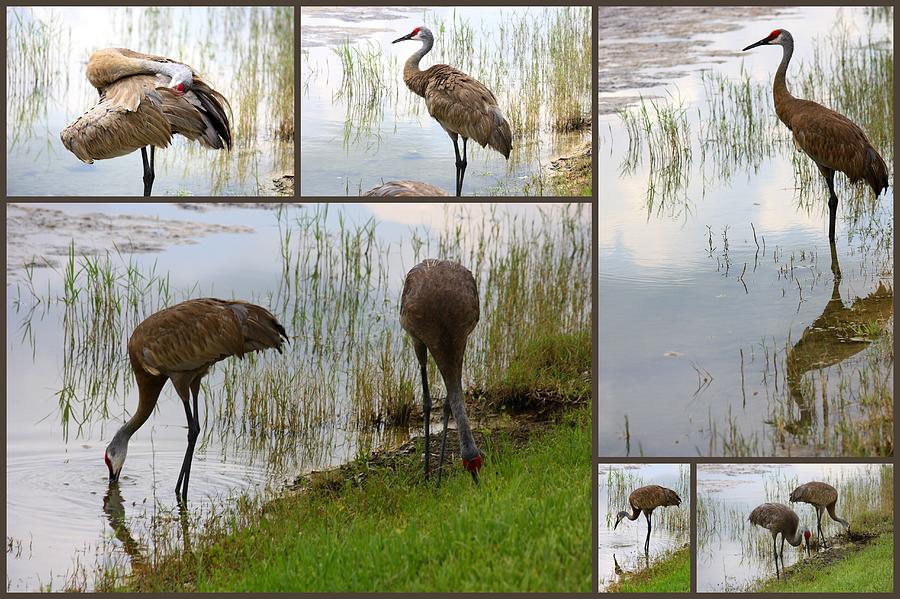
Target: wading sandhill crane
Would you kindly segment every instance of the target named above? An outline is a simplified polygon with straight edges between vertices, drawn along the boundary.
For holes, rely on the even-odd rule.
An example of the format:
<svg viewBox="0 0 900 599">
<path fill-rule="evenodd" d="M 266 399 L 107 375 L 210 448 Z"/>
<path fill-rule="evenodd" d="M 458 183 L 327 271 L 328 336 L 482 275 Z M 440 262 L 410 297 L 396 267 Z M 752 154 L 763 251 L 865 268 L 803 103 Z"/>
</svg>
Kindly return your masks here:
<svg viewBox="0 0 900 599">
<path fill-rule="evenodd" d="M 823 532 L 821 524 L 823 513 L 826 509 L 832 520 L 840 523 L 848 530 L 850 525 L 848 521 L 836 515 L 835 508 L 838 497 L 837 490 L 828 483 L 814 481 L 802 485 L 793 490 L 790 496 L 790 502 L 804 502 L 814 506 L 817 514 L 817 533 L 823 547 L 827 547 L 826 538 Z"/>
<path fill-rule="evenodd" d="M 644 549 L 647 554 L 649 550 L 649 544 L 652 527 L 652 513 L 657 507 L 680 506 L 681 500 L 676 491 L 657 485 L 647 485 L 634 490 L 629 496 L 628 501 L 632 511 L 631 515 L 626 511 L 620 511 L 617 515 L 614 530 L 624 518 L 635 521 L 642 511 L 647 521 L 647 534 Z"/>
<path fill-rule="evenodd" d="M 433 48 L 434 38 L 432 33 L 427 27 L 417 27 L 410 33 L 393 41 L 395 43 L 407 40 L 421 41 L 423 46 L 406 61 L 403 73 L 404 82 L 411 91 L 424 98 L 430 115 L 437 120 L 453 141 L 456 158 L 456 196 L 460 196 L 467 163 L 466 154 L 466 145 L 469 138 L 473 139 L 483 147 L 488 145 L 508 159 L 512 148 L 512 133 L 509 125 L 499 108 L 494 94 L 483 84 L 459 70 L 444 64 L 434 65 L 422 72 L 419 67 L 419 61 Z M 463 149 L 460 155 L 458 139 L 461 135 L 463 142 Z"/>
<path fill-rule="evenodd" d="M 815 162 L 829 189 L 829 240 L 835 241 L 835 224 L 838 199 L 834 189 L 834 175 L 836 171 L 843 172 L 853 184 L 863 179 L 877 196 L 889 186 L 886 163 L 870 143 L 862 130 L 846 117 L 815 102 L 793 97 L 788 90 L 786 82 L 786 72 L 793 53 L 794 43 L 791 35 L 786 29 L 776 29 L 765 38 L 744 48 L 744 51 L 763 45 L 780 45 L 783 49 L 783 57 L 776 73 L 773 88 L 775 110 L 780 120 L 791 130 L 795 146 L 806 154 Z"/>
<path fill-rule="evenodd" d="M 444 190 L 429 184 L 417 181 L 409 180 L 402 180 L 400 181 L 391 181 L 371 189 L 364 194 L 364 196 L 382 197 L 433 196 L 446 196 L 448 195 Z"/>
<path fill-rule="evenodd" d="M 283 342 L 288 339 L 285 330 L 267 309 L 245 302 L 204 298 L 186 301 L 154 313 L 136 327 L 128 343 L 128 353 L 137 384 L 139 397 L 137 409 L 133 415 L 117 432 L 107 447 L 104 457 L 112 484 L 118 480 L 125 460 L 129 440 L 152 413 L 165 382 L 170 379 L 183 403 L 188 425 L 188 444 L 175 490 L 181 500 L 186 500 L 193 452 L 200 429 L 198 406 L 198 397 L 201 381 L 213 364 L 232 355 L 240 357 L 250 352 L 273 348 L 281 353 Z M 193 411 L 189 404 L 193 395 Z"/>
<path fill-rule="evenodd" d="M 427 367 L 427 356 L 430 352 L 442 376 L 447 392 L 443 410 L 443 428 L 439 457 L 437 485 L 440 485 L 450 411 L 452 411 L 459 435 L 460 450 L 464 468 L 471 473 L 474 482 L 478 484 L 478 472 L 482 464 L 482 456 L 475 442 L 465 409 L 461 377 L 467 338 L 479 320 L 479 296 L 475 280 L 471 272 L 460 264 L 449 261 L 428 259 L 415 266 L 407 273 L 401 297 L 400 320 L 402 328 L 411 336 L 420 368 L 423 392 L 425 438 L 425 477 L 429 477 L 431 399 L 428 388 Z"/>
<path fill-rule="evenodd" d="M 99 93 L 99 102 L 63 130 L 60 135 L 63 145 L 85 163 L 119 157 L 140 149 L 143 162 L 144 196 L 149 196 L 155 176 L 155 148 L 166 148 L 177 133 L 210 149 L 231 149 L 232 141 L 229 119 L 224 108 L 229 106 L 224 96 L 209 86 L 196 71 L 189 66 L 163 57 L 145 54 L 122 48 L 110 48 L 93 52 L 87 66 L 87 78 Z M 151 148 L 148 161 L 147 145 Z"/>
<path fill-rule="evenodd" d="M 785 539 L 792 546 L 798 546 L 805 541 L 805 549 L 809 556 L 809 548 L 810 530 L 799 528 L 799 517 L 794 511 L 785 505 L 778 503 L 765 503 L 756 507 L 749 516 L 749 523 L 768 529 L 773 539 L 773 551 L 776 568 L 776 577 L 779 577 L 778 562 L 779 553 L 777 548 L 776 537 L 781 533 L 781 549 L 780 553 L 782 566 L 781 571 L 784 572 L 783 553 Z"/>
</svg>

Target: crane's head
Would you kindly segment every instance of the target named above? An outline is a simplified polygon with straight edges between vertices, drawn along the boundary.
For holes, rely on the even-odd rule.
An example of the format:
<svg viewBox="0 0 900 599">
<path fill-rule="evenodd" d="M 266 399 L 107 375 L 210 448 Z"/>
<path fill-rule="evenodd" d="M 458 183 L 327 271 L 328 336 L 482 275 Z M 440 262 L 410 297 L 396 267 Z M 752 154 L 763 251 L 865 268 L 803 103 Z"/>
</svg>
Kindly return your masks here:
<svg viewBox="0 0 900 599">
<path fill-rule="evenodd" d="M 793 46 L 793 40 L 791 35 L 786 29 L 775 29 L 765 38 L 744 48 L 743 51 L 745 51 L 758 46 L 765 45 L 780 45 L 784 46 L 786 45 Z"/>
<path fill-rule="evenodd" d="M 192 76 L 193 74 L 190 67 L 176 63 L 171 66 L 171 80 L 167 86 L 175 95 L 182 95 L 191 89 L 193 84 Z"/>
<path fill-rule="evenodd" d="M 811 533 L 809 529 L 804 529 L 803 534 L 805 549 L 808 557 L 810 554 L 810 543 Z"/>
<path fill-rule="evenodd" d="M 117 482 L 126 457 L 128 445 L 128 437 L 121 429 L 113 438 L 107 447 L 105 452 L 104 459 L 109 472 L 109 483 Z"/>
<path fill-rule="evenodd" d="M 480 454 L 477 454 L 469 459 L 463 458 L 463 465 L 465 469 L 469 471 L 476 485 L 479 483 L 478 472 L 482 465 L 482 458 Z"/>
<path fill-rule="evenodd" d="M 624 518 L 628 516 L 628 513 L 625 511 L 619 511 L 616 517 L 616 521 L 614 527 L 614 531 L 618 525 Z"/>
<path fill-rule="evenodd" d="M 416 27 L 412 32 L 391 42 L 395 43 L 408 40 L 412 40 L 426 42 L 435 40 L 432 33 L 427 27 Z"/>
</svg>

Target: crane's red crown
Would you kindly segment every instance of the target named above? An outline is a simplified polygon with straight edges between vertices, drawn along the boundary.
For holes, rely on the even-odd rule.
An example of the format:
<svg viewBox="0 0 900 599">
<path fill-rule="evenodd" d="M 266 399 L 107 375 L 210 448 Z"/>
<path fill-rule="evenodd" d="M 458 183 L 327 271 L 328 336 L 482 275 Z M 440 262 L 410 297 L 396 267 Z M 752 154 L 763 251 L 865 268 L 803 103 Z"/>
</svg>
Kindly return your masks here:
<svg viewBox="0 0 900 599">
<path fill-rule="evenodd" d="M 184 87 L 182 83 L 178 83 L 175 87 L 177 90 L 182 92 L 184 91 Z"/>
<path fill-rule="evenodd" d="M 415 35 L 420 31 L 420 27 L 416 27 L 411 33 L 410 35 L 414 36 Z"/>
<path fill-rule="evenodd" d="M 769 34 L 768 39 L 769 40 L 773 40 L 781 34 L 781 29 L 775 29 Z"/>
<path fill-rule="evenodd" d="M 473 472 L 478 472 L 482 465 L 482 459 L 480 455 L 476 455 L 475 457 L 470 460 L 463 460 L 463 464 L 465 469 Z"/>
<path fill-rule="evenodd" d="M 804 536 L 807 541 L 808 541 L 811 536 L 811 532 L 809 530 L 805 530 L 807 531 L 804 531 Z"/>
</svg>

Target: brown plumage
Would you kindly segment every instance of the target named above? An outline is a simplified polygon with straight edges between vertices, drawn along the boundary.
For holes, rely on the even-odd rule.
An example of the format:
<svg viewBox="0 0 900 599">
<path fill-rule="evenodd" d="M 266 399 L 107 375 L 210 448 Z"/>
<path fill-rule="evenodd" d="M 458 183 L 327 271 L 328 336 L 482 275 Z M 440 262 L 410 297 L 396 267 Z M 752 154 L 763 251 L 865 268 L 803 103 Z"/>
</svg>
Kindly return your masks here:
<svg viewBox="0 0 900 599">
<path fill-rule="evenodd" d="M 281 352 L 283 343 L 287 338 L 285 330 L 267 309 L 245 302 L 205 298 L 186 301 L 153 314 L 136 327 L 128 343 L 128 353 L 138 387 L 139 400 L 136 412 L 118 431 L 107 448 L 105 456 L 111 482 L 118 480 L 127 450 L 128 441 L 152 413 L 165 382 L 170 379 L 183 403 L 188 423 L 188 446 L 175 492 L 186 500 L 194 444 L 199 433 L 198 395 L 201 381 L 213 364 L 231 355 L 242 357 L 246 353 L 272 348 Z M 189 405 L 193 395 L 193 412 Z"/>
<path fill-rule="evenodd" d="M 617 515 L 614 530 L 623 519 L 634 521 L 643 513 L 647 522 L 648 528 L 645 544 L 645 553 L 649 552 L 649 543 L 652 527 L 652 511 L 659 507 L 680 506 L 681 500 L 676 491 L 657 485 L 647 485 L 634 490 L 629 496 L 628 501 L 632 511 L 631 515 L 626 511 L 620 511 Z"/>
<path fill-rule="evenodd" d="M 794 489 L 790 495 L 790 502 L 803 502 L 815 506 L 817 517 L 817 531 L 823 547 L 827 547 L 826 539 L 821 524 L 823 512 L 827 510 L 832 520 L 840 523 L 848 530 L 850 525 L 848 521 L 836 515 L 835 507 L 838 497 L 837 490 L 828 483 L 814 481 L 802 485 Z"/>
<path fill-rule="evenodd" d="M 467 338 L 478 322 L 480 314 L 478 289 L 472 273 L 461 264 L 443 260 L 425 260 L 407 272 L 401 297 L 400 318 L 401 326 L 411 336 L 420 368 L 423 390 L 425 434 L 425 477 L 429 475 L 430 410 L 431 406 L 427 375 L 427 356 L 430 352 L 443 378 L 447 393 L 443 411 L 443 429 L 439 459 L 437 484 L 439 485 L 444 454 L 449 416 L 452 411 L 459 435 L 460 448 L 464 466 L 472 475 L 474 482 L 478 482 L 477 474 L 482 464 L 482 457 L 476 444 L 465 410 L 461 377 Z"/>
<path fill-rule="evenodd" d="M 784 540 L 793 546 L 799 546 L 805 540 L 806 553 L 809 554 L 809 543 L 810 533 L 808 529 L 800 530 L 799 525 L 799 516 L 787 506 L 779 503 L 765 503 L 754 508 L 749 517 L 749 523 L 765 528 L 771 533 L 773 540 L 773 550 L 776 568 L 776 576 L 779 577 L 778 562 L 779 553 L 777 549 L 776 537 L 781 534 L 781 554 L 782 572 L 784 568 L 783 558 Z"/>
<path fill-rule="evenodd" d="M 140 53 L 121 48 L 110 48 L 97 51 L 91 56 L 86 71 L 88 79 L 100 94 L 98 103 L 68 126 L 60 134 L 63 145 L 85 163 L 118 157 L 141 149 L 144 166 L 144 195 L 149 195 L 155 175 L 153 165 L 156 147 L 166 148 L 177 133 L 210 149 L 231 149 L 232 142 L 229 118 L 225 108 L 231 109 L 226 99 L 189 66 L 163 57 Z M 149 163 L 146 154 L 147 145 L 152 149 Z"/>
<path fill-rule="evenodd" d="M 423 196 L 428 197 L 449 195 L 444 190 L 429 184 L 417 181 L 407 180 L 391 181 L 366 191 L 363 196 L 378 197 L 400 197 Z"/>
<path fill-rule="evenodd" d="M 793 51 L 793 38 L 786 29 L 776 29 L 762 40 L 745 48 L 747 50 L 760 45 L 782 45 L 783 57 L 776 73 L 773 88 L 775 109 L 780 120 L 791 130 L 795 146 L 813 159 L 826 181 L 829 191 L 829 240 L 835 240 L 835 224 L 838 199 L 834 190 L 834 175 L 836 171 L 843 172 L 851 182 L 865 181 L 871 188 L 876 196 L 888 188 L 889 183 L 887 167 L 883 159 L 871 144 L 862 130 L 846 117 L 815 102 L 793 97 L 788 90 L 786 83 L 786 73 Z"/>
<path fill-rule="evenodd" d="M 433 33 L 426 27 L 418 27 L 409 34 L 394 41 L 416 40 L 423 42 L 423 46 L 406 61 L 403 73 L 404 81 L 410 90 L 424 98 L 430 115 L 438 121 L 453 141 L 456 155 L 457 176 L 456 181 L 456 195 L 460 196 L 466 165 L 466 144 L 468 139 L 473 139 L 483 147 L 489 146 L 508 159 L 512 148 L 512 131 L 501 111 L 494 95 L 485 85 L 459 70 L 444 64 L 435 65 L 423 71 L 419 67 L 420 59 L 432 49 L 434 41 Z M 463 150 L 460 156 L 457 139 L 461 136 L 463 140 Z"/>
</svg>

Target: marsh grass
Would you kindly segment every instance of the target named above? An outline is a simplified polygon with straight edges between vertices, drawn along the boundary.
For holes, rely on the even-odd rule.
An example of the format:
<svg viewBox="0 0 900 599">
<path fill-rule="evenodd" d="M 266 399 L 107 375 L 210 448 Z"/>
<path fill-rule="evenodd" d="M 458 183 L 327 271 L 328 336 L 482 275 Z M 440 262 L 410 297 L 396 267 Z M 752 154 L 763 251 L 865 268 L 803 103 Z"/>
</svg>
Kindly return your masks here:
<svg viewBox="0 0 900 599">
<path fill-rule="evenodd" d="M 617 468 L 610 465 L 604 473 L 601 469 L 600 486 L 605 487 L 607 502 L 604 511 L 601 505 L 601 518 L 605 518 L 605 526 L 612 527 L 615 523 L 616 514 L 622 510 L 630 512 L 628 497 L 638 487 L 657 483 L 652 480 L 646 480 L 638 473 L 627 468 Z M 660 508 L 653 511 L 653 520 L 654 528 L 661 527 L 679 540 L 679 544 L 689 542 L 690 524 L 690 465 L 681 463 L 678 467 L 679 478 L 674 490 L 683 501 L 679 507 Z"/>
</svg>

